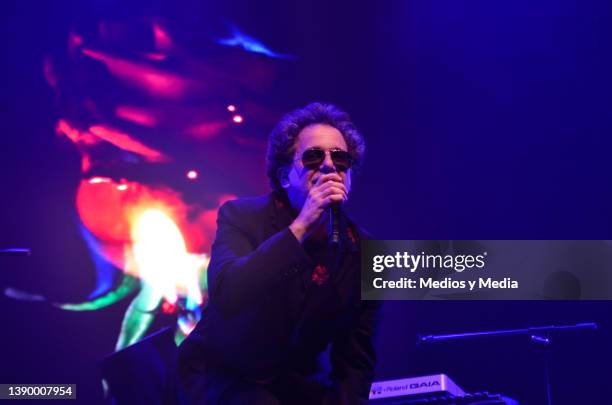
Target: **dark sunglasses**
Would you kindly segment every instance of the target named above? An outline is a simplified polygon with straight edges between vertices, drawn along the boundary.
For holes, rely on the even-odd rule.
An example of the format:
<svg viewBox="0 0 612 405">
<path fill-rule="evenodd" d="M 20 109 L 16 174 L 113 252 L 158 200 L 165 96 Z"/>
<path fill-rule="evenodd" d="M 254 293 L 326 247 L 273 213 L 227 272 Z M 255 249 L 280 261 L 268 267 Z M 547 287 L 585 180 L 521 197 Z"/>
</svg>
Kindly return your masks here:
<svg viewBox="0 0 612 405">
<path fill-rule="evenodd" d="M 315 149 L 309 149 L 303 152 L 302 157 L 302 164 L 308 169 L 315 170 L 319 168 L 325 159 L 326 152 L 321 149 L 313 148 Z M 337 171 L 344 172 L 351 168 L 353 160 L 349 152 L 337 149 L 330 151 L 331 159 Z"/>
</svg>

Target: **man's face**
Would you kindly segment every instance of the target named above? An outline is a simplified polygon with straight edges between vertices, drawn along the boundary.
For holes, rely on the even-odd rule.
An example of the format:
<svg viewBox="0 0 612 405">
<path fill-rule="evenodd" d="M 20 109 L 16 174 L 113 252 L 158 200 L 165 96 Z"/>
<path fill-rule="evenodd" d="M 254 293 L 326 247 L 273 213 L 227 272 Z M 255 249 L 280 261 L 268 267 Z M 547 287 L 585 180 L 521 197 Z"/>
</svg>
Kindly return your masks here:
<svg viewBox="0 0 612 405">
<path fill-rule="evenodd" d="M 334 164 L 330 152 L 336 150 L 349 151 L 343 136 L 336 128 L 325 124 L 314 124 L 304 128 L 297 137 L 295 145 L 294 159 L 293 163 L 289 168 L 285 181 L 280 182 L 286 190 L 290 202 L 295 209 L 301 209 L 311 188 L 321 175 L 328 173 L 337 172 L 345 185 L 348 193 L 350 191 L 351 179 L 351 170 L 341 171 Z M 319 149 L 325 152 L 325 157 L 319 166 L 315 168 L 308 168 L 303 165 L 302 160 L 302 156 L 304 152 L 311 149 Z"/>
</svg>

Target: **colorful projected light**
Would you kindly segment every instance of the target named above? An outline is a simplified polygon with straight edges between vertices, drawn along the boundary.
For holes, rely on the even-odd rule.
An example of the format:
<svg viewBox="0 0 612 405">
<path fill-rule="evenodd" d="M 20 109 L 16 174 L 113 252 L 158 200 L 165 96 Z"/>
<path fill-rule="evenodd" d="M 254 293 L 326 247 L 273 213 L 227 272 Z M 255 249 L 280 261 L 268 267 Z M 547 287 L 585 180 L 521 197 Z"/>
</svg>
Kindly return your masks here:
<svg viewBox="0 0 612 405">
<path fill-rule="evenodd" d="M 55 92 L 60 116 L 55 131 L 76 147 L 81 159 L 81 178 L 75 200 L 79 226 L 97 272 L 97 285 L 83 302 L 53 304 L 65 310 L 90 311 L 107 307 L 127 297 L 133 297 L 123 319 L 115 349 L 121 349 L 141 339 L 160 314 L 171 315 L 176 319 L 176 341 L 180 342 L 193 328 L 201 316 L 202 306 L 206 304 L 206 270 L 216 226 L 216 211 L 221 204 L 241 193 L 253 193 L 265 190 L 262 162 L 266 133 L 280 114 L 266 107 L 277 65 L 290 59 L 233 27 L 217 37 L 210 37 L 197 46 L 181 44 L 173 34 L 185 28 L 159 18 L 138 16 L 130 18 L 84 20 L 69 33 L 65 49 L 48 55 L 43 64 L 45 78 Z M 5 293 L 13 298 L 47 302 L 43 297 L 9 288 Z"/>
</svg>

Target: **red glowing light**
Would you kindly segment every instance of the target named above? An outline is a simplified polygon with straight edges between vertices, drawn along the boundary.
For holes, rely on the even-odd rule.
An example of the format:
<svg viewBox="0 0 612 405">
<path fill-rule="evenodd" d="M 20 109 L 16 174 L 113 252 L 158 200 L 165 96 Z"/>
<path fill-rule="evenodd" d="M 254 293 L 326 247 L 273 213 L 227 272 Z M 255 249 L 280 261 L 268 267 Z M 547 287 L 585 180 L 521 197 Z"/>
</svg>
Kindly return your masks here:
<svg viewBox="0 0 612 405">
<path fill-rule="evenodd" d="M 58 83 L 58 79 L 54 71 L 54 69 L 52 61 L 50 57 L 46 57 L 43 61 L 43 73 L 46 80 L 49 85 L 54 88 L 56 87 Z"/>
<path fill-rule="evenodd" d="M 116 107 L 115 112 L 117 116 L 126 120 L 139 124 L 143 126 L 152 127 L 156 125 L 156 118 L 152 114 L 147 111 L 143 109 L 125 105 L 120 105 Z"/>
<path fill-rule="evenodd" d="M 93 145 L 100 142 L 94 135 L 87 131 L 81 131 L 75 127 L 74 127 L 67 121 L 61 118 L 57 123 L 56 127 L 56 131 L 58 134 L 67 136 L 70 140 L 76 144 Z"/>
<path fill-rule="evenodd" d="M 162 50 L 169 50 L 173 48 L 173 42 L 168 32 L 158 24 L 154 22 L 153 29 L 154 37 L 156 48 Z"/>
<path fill-rule="evenodd" d="M 231 112 L 237 111 L 236 110 L 236 106 L 232 104 L 231 104 L 227 106 L 227 110 Z"/>
<path fill-rule="evenodd" d="M 163 53 L 153 52 L 148 52 L 150 53 L 146 53 L 142 54 L 148 59 L 154 61 L 162 61 L 167 59 L 167 55 Z"/>
<path fill-rule="evenodd" d="M 89 183 L 91 184 L 108 183 L 112 180 L 109 178 L 97 177 L 93 177 L 89 179 Z"/>
<path fill-rule="evenodd" d="M 223 129 L 229 125 L 225 120 L 223 121 L 205 122 L 194 125 L 185 129 L 185 134 L 191 137 L 198 139 L 207 139 L 215 136 Z"/>
<path fill-rule="evenodd" d="M 68 37 L 68 46 L 69 50 L 73 50 L 83 44 L 83 37 L 82 37 L 74 32 L 71 32 Z"/>
<path fill-rule="evenodd" d="M 121 80 L 140 88 L 155 96 L 167 98 L 179 98 L 184 95 L 190 85 L 190 81 L 179 75 L 151 67 L 146 64 L 140 64 L 92 49 L 83 49 L 82 52 L 87 56 L 104 63 L 112 74 Z"/>
<path fill-rule="evenodd" d="M 232 119 L 235 123 L 239 124 L 243 122 L 243 117 L 240 115 L 234 115 Z"/>
<path fill-rule="evenodd" d="M 197 178 L 198 176 L 198 175 L 197 171 L 193 170 L 190 170 L 187 174 L 187 178 L 193 180 Z"/>
<path fill-rule="evenodd" d="M 164 300 L 164 301 L 162 304 L 162 311 L 167 314 L 171 314 L 175 312 L 177 309 L 176 303 L 172 303 L 168 301 Z"/>
<path fill-rule="evenodd" d="M 147 160 L 156 162 L 161 161 L 166 161 L 167 157 L 162 153 L 145 145 L 127 134 L 112 128 L 102 125 L 94 125 L 89 128 L 89 132 L 102 139 L 124 150 L 138 154 L 146 158 Z"/>
</svg>

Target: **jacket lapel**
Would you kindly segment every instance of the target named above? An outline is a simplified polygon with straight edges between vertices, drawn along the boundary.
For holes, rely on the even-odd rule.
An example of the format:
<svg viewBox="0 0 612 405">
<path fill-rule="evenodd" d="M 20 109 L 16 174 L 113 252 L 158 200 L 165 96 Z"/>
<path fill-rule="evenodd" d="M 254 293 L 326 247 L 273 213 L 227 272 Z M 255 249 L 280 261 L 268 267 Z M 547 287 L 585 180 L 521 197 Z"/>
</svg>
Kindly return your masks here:
<svg viewBox="0 0 612 405">
<path fill-rule="evenodd" d="M 289 203 L 286 198 L 278 193 L 270 193 L 270 212 L 271 222 L 274 232 L 277 232 L 288 227 L 293 221 L 293 217 Z"/>
</svg>

